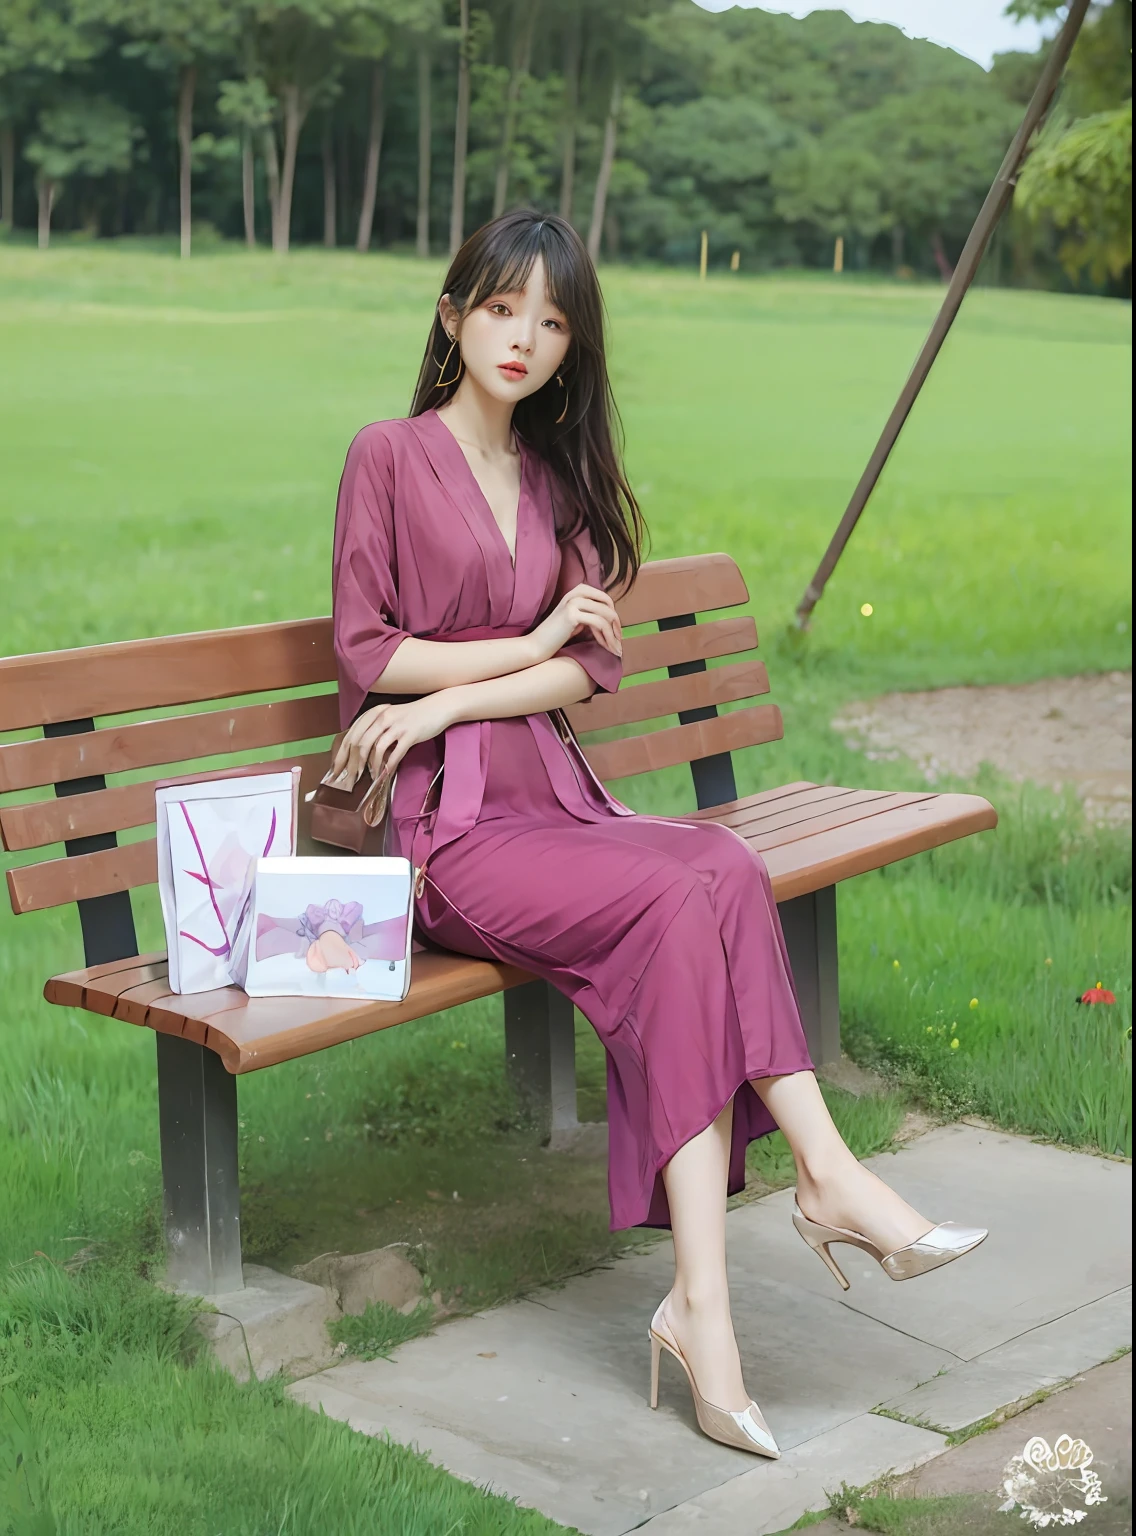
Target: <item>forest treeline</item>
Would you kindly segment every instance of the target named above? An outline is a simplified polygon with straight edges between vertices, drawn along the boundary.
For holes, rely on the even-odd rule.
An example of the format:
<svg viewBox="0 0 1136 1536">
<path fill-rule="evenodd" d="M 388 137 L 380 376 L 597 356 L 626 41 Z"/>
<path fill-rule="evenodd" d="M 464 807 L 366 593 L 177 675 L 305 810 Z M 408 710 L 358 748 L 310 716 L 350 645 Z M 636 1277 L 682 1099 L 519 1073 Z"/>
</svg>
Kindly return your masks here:
<svg viewBox="0 0 1136 1536">
<path fill-rule="evenodd" d="M 1046 52 L 1001 54 L 989 72 L 953 51 L 829 10 L 799 20 L 750 8 L 710 14 L 688 0 L 0 0 L 0 215 L 7 230 L 84 230 L 94 235 L 180 233 L 183 254 L 211 232 L 287 250 L 293 241 L 444 252 L 496 211 L 524 202 L 569 215 L 597 257 L 693 262 L 706 230 L 711 264 L 739 261 L 745 269 L 830 264 L 840 236 L 849 266 L 947 274 L 1022 114 Z M 1131 0 L 1093 7 L 1019 213 L 994 247 L 995 281 L 1044 282 L 1079 277 L 1095 285 L 1124 286 L 1130 261 Z M 1011 0 L 1021 14 L 1061 10 L 1056 0 Z"/>
</svg>

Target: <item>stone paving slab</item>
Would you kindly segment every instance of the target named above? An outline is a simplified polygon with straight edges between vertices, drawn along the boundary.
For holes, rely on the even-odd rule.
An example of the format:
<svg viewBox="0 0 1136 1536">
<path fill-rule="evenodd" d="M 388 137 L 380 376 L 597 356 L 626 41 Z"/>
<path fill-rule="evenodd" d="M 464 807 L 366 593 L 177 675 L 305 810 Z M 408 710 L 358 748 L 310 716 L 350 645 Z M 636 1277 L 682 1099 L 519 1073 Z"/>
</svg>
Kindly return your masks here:
<svg viewBox="0 0 1136 1536">
<path fill-rule="evenodd" d="M 815 1490 L 867 1479 L 846 1464 L 859 1434 L 883 1456 L 942 1444 L 931 1432 L 869 1412 L 911 1397 L 922 1384 L 971 1369 L 949 1387 L 967 1411 L 977 1401 L 983 1413 L 1019 1398 L 1021 1378 L 1091 1354 L 1117 1335 L 1116 1293 L 1129 1282 L 1130 1166 L 963 1124 L 936 1129 L 868 1163 L 931 1216 L 988 1225 L 992 1234 L 974 1254 L 916 1281 L 897 1284 L 851 1249 L 837 1250 L 853 1285 L 845 1294 L 791 1227 L 792 1190 L 732 1210 L 727 1226 L 734 1316 L 747 1378 L 785 1454 L 775 1463 L 718 1445 L 696 1431 L 690 1393 L 678 1365 L 665 1360 L 659 1412 L 648 1410 L 648 1320 L 672 1279 L 670 1243 L 524 1300 L 448 1324 L 396 1350 L 394 1361 L 348 1362 L 294 1384 L 292 1395 L 367 1432 L 414 1444 L 457 1475 L 492 1487 L 592 1536 L 619 1536 L 693 1501 L 705 1521 L 731 1502 L 724 1487 L 745 1481 L 742 1508 L 753 1506 L 753 1532 L 777 1529 L 825 1501 Z M 943 1397 L 938 1413 L 959 1412 Z"/>
<path fill-rule="evenodd" d="M 1002 1424 L 922 1462 L 916 1469 L 898 1479 L 892 1490 L 896 1497 L 950 1501 L 933 1505 L 921 1518 L 919 1531 L 947 1536 L 1004 1536 L 1013 1528 L 1033 1529 L 1021 1523 L 1020 1512 L 999 1513 L 1005 1494 L 1002 1484 L 1008 1462 L 1021 1454 L 1028 1440 L 1039 1435 L 1052 1447 L 1061 1434 L 1083 1439 L 1093 1452 L 1092 1468 L 1100 1478 L 1105 1502 L 1084 1509 L 1084 1518 L 1077 1528 L 1085 1536 L 1132 1536 L 1131 1356 L 1086 1371 L 1040 1403 Z M 809 1528 L 809 1536 L 848 1536 L 850 1525 L 837 1515 Z M 873 1474 L 866 1474 L 861 1487 L 871 1482 Z M 654 1521 L 644 1529 L 654 1531 Z"/>
<path fill-rule="evenodd" d="M 1031 1141 L 1027 1138 L 961 1123 L 940 1127 L 867 1163 L 929 1218 L 989 1227 L 991 1235 L 974 1254 L 912 1282 L 896 1283 L 857 1249 L 837 1246 L 833 1253 L 852 1284 L 846 1294 L 790 1226 L 793 1191 L 785 1189 L 756 1204 L 766 1267 L 784 1281 L 825 1296 L 843 1296 L 845 1304 L 879 1321 L 968 1360 L 1131 1283 L 1131 1165 Z"/>
<path fill-rule="evenodd" d="M 778 1461 L 757 1467 L 646 1522 L 640 1529 L 648 1536 L 764 1536 L 793 1523 L 806 1509 L 824 1507 L 830 1494 L 846 1483 L 856 1487 L 889 1471 L 903 1473 L 940 1454 L 946 1442 L 941 1435 L 872 1414 L 862 1414 L 784 1453 Z"/>
<path fill-rule="evenodd" d="M 1113 1356 L 1118 1349 L 1130 1347 L 1132 1331 L 1132 1292 L 1128 1286 L 1059 1319 L 1033 1330 L 964 1363 L 884 1405 L 889 1410 L 943 1432 L 963 1429 L 1007 1404 L 1067 1380 Z"/>
</svg>

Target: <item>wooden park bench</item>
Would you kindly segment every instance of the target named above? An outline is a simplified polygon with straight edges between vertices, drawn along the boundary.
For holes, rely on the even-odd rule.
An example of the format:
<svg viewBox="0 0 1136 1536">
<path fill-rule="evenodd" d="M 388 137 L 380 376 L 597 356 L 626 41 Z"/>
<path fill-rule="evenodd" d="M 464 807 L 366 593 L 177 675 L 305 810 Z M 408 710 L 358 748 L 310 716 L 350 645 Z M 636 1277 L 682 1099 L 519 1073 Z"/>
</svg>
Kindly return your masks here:
<svg viewBox="0 0 1136 1536">
<path fill-rule="evenodd" d="M 23 856 L 6 873 L 12 907 L 17 915 L 77 903 L 87 968 L 54 976 L 44 986 L 47 1000 L 150 1028 L 156 1035 L 159 1118 L 169 1282 L 204 1296 L 242 1288 L 238 1172 L 237 1077 L 503 990 L 506 1055 L 514 1081 L 550 1133 L 576 1124 L 573 1009 L 565 997 L 517 968 L 432 949 L 414 954 L 412 987 L 402 1004 L 307 998 L 250 999 L 238 988 L 183 996 L 170 993 L 163 954 L 139 955 L 129 891 L 157 880 L 155 838 L 120 843 L 116 834 L 154 822 L 154 781 L 107 783 L 107 776 L 161 767 L 165 776 L 196 760 L 267 751 L 265 768 L 302 765 L 302 795 L 318 781 L 338 721 L 331 620 L 316 618 L 0 659 L 0 736 L 42 728 L 42 737 L 0 743 L 0 829 L 6 851 Z M 748 653 L 758 644 L 753 618 L 735 615 L 697 624 L 696 614 L 744 604 L 749 596 L 737 564 L 723 554 L 649 562 L 618 607 L 624 627 L 653 624 L 654 630 L 624 636 L 627 677 L 666 669 L 668 676 L 595 696 L 567 711 L 581 736 L 678 716 L 678 725 L 584 741 L 590 762 L 605 781 L 689 763 L 700 817 L 731 825 L 763 855 L 777 896 L 813 1060 L 820 1065 L 839 1056 L 836 882 L 997 824 L 994 809 L 979 796 L 855 790 L 798 781 L 738 799 L 730 753 L 783 736 L 780 710 L 766 703 L 718 713 L 718 708 L 768 693 L 766 668 Z M 201 704 L 203 710 L 117 723 L 114 717 Z M 270 702 L 214 704 L 284 690 L 304 692 Z M 45 788 L 55 796 L 29 800 L 24 792 Z M 51 850 L 39 863 L 26 860 L 28 850 Z M 708 658 L 741 657 L 708 670 Z"/>
</svg>

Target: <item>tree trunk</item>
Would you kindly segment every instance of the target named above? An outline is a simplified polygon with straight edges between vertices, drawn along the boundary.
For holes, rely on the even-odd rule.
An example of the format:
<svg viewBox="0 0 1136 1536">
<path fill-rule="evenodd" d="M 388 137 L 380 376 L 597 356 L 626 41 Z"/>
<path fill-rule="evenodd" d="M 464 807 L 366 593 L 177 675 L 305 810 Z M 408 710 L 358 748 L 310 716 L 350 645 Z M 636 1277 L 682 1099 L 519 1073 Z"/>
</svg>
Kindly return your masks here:
<svg viewBox="0 0 1136 1536">
<path fill-rule="evenodd" d="M 180 74 L 177 109 L 177 135 L 179 147 L 179 201 L 180 223 L 180 253 L 182 258 L 188 258 L 191 253 L 192 208 L 191 204 L 192 168 L 193 109 L 197 72 L 194 63 L 182 67 Z"/>
<path fill-rule="evenodd" d="M 897 271 L 904 264 L 905 244 L 905 229 L 902 223 L 897 223 L 892 226 L 891 233 L 892 255 L 893 270 Z"/>
<path fill-rule="evenodd" d="M 373 66 L 371 82 L 370 114 L 361 206 L 356 241 L 356 250 L 362 253 L 368 251 L 371 243 L 385 116 L 385 61 L 377 61 Z"/>
<path fill-rule="evenodd" d="M 283 151 L 278 202 L 278 213 L 273 234 L 273 249 L 282 254 L 287 253 L 290 242 L 291 209 L 299 138 L 306 114 L 297 84 L 291 83 L 283 88 L 284 128 Z"/>
<path fill-rule="evenodd" d="M 449 239 L 449 252 L 452 257 L 462 245 L 464 234 L 464 213 L 471 86 L 469 49 L 470 37 L 470 0 L 460 0 L 460 31 L 452 196 Z"/>
<path fill-rule="evenodd" d="M 573 7 L 565 40 L 564 65 L 564 99 L 563 150 L 559 210 L 561 217 L 569 221 L 572 215 L 576 157 L 577 121 L 579 98 L 581 41 L 581 23 L 579 5 Z"/>
<path fill-rule="evenodd" d="M 428 41 L 421 40 L 418 51 L 418 177 L 416 236 L 416 248 L 418 256 L 429 257 L 430 195 L 432 134 L 431 85 L 431 56 Z"/>
<path fill-rule="evenodd" d="M 0 127 L 0 227 L 10 232 L 14 223 L 15 134 L 11 123 L 2 123 Z"/>
<path fill-rule="evenodd" d="M 606 202 L 615 155 L 618 123 L 622 96 L 622 82 L 618 74 L 613 81 L 608 113 L 606 118 L 602 151 L 595 189 L 587 246 L 593 262 L 598 261 L 606 208 Z"/>
<path fill-rule="evenodd" d="M 276 247 L 276 232 L 279 219 L 280 201 L 280 182 L 278 156 L 275 132 L 270 125 L 264 130 L 262 142 L 265 160 L 267 185 L 270 210 L 270 240 L 274 250 Z"/>
<path fill-rule="evenodd" d="M 51 218 L 57 185 L 55 181 L 43 180 L 37 183 L 38 205 L 38 247 L 42 250 L 49 248 Z"/>
<path fill-rule="evenodd" d="M 247 246 L 251 249 L 256 247 L 255 215 L 255 197 L 254 156 L 251 132 L 246 128 L 242 133 L 242 198 L 245 238 Z"/>
<path fill-rule="evenodd" d="M 953 276 L 954 269 L 946 255 L 940 233 L 937 229 L 932 234 L 930 242 L 933 256 L 943 282 L 949 284 Z"/>
<path fill-rule="evenodd" d="M 519 94 L 523 81 L 529 70 L 537 0 L 516 0 L 520 16 L 515 37 L 511 72 L 508 84 L 495 182 L 493 218 L 504 212 L 507 201 L 512 147 L 515 130 Z"/>
<path fill-rule="evenodd" d="M 334 151 L 331 116 L 329 111 L 325 116 L 321 141 L 321 149 L 323 184 L 323 247 L 334 249 L 337 244 L 337 220 Z"/>
</svg>

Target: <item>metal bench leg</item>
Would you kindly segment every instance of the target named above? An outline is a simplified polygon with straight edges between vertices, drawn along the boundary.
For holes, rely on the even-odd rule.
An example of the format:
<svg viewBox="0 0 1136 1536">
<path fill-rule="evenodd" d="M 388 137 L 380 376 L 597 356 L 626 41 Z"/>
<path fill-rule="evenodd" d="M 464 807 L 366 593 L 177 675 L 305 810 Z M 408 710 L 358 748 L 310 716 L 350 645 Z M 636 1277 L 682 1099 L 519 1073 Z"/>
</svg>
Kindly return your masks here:
<svg viewBox="0 0 1136 1536">
<path fill-rule="evenodd" d="M 809 1053 L 817 1067 L 840 1060 L 840 1038 L 836 898 L 835 885 L 779 903 L 779 912 L 799 1000 Z"/>
<path fill-rule="evenodd" d="M 578 1125 L 576 1095 L 574 1013 L 571 1000 L 544 981 L 538 980 L 508 989 L 504 995 L 506 1056 L 509 1073 L 518 1093 L 536 1119 L 546 1141 L 553 1131 L 567 1130 Z"/>
<path fill-rule="evenodd" d="M 205 1296 L 242 1289 L 237 1106 L 236 1081 L 214 1052 L 176 1035 L 156 1034 L 161 1157 L 164 1194 L 164 1224 L 168 1257 L 166 1282 L 178 1289 Z"/>
<path fill-rule="evenodd" d="M 179 1037 L 156 1033 L 160 1139 L 163 1180 L 164 1225 L 168 1252 L 167 1281 L 177 1287 L 203 1296 L 243 1288 L 240 1245 L 236 1083 L 215 1054 Z M 77 902 L 87 967 L 129 958 L 139 951 L 129 893 L 125 890 Z M 66 855 L 75 856 L 118 847 L 114 832 L 65 841 Z M 55 784 L 58 798 L 106 789 L 105 778 L 99 774 Z M 48 739 L 94 732 L 93 718 L 44 725 L 44 737 Z"/>
</svg>

